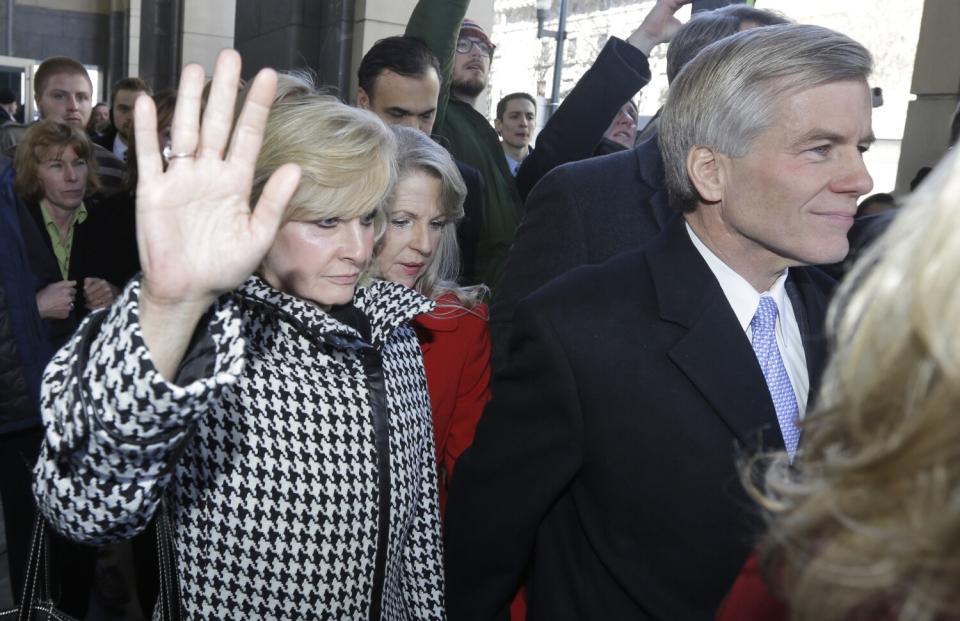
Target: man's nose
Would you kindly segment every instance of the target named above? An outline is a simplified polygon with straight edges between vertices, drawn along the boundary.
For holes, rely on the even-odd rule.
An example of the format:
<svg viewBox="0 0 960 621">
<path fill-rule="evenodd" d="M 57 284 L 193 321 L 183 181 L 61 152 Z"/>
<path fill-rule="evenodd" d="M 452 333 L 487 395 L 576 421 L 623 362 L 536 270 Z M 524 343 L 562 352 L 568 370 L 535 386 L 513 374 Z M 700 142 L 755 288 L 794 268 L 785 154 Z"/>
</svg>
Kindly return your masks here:
<svg viewBox="0 0 960 621">
<path fill-rule="evenodd" d="M 862 153 L 856 152 L 849 160 L 841 174 L 838 178 L 835 185 L 835 190 L 839 192 L 856 194 L 858 196 L 862 196 L 867 194 L 873 189 L 873 180 L 863 160 Z"/>
</svg>

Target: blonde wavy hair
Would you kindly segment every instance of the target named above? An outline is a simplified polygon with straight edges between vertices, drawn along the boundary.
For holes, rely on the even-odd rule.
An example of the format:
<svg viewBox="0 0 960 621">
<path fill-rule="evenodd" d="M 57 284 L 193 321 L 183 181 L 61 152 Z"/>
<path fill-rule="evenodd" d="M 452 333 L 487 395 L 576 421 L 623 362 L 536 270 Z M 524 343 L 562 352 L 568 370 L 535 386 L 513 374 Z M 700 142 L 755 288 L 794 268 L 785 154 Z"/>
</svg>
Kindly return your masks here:
<svg viewBox="0 0 960 621">
<path fill-rule="evenodd" d="M 830 309 L 828 323 L 835 352 L 825 373 L 817 407 L 804 422 L 802 448 L 792 468 L 784 454 L 755 459 L 745 470 L 746 486 L 773 516 L 760 550 L 760 559 L 769 583 L 785 598 L 793 619 L 822 621 L 878 618 L 923 621 L 960 616 L 960 157 L 953 151 L 905 204 L 896 220 L 847 277 Z"/>
</svg>

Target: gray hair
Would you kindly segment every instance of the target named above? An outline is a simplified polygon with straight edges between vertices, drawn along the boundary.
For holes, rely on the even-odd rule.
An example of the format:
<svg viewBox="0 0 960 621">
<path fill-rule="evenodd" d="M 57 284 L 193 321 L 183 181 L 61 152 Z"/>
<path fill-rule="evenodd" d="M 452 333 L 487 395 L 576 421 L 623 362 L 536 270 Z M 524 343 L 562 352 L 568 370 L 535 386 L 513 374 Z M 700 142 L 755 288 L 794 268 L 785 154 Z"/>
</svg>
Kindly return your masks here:
<svg viewBox="0 0 960 621">
<path fill-rule="evenodd" d="M 754 8 L 743 4 L 733 4 L 711 11 L 702 11 L 696 14 L 674 34 L 667 49 L 667 81 L 671 83 L 676 76 L 701 50 L 714 42 L 740 32 L 749 24 L 760 26 L 775 26 L 779 24 L 790 24 L 790 20 L 775 11 Z"/>
<path fill-rule="evenodd" d="M 464 203 L 467 192 L 465 183 L 454 160 L 446 150 L 421 131 L 403 126 L 389 126 L 396 136 L 398 180 L 414 172 L 422 172 L 437 178 L 441 182 L 440 201 L 441 216 L 444 221 L 438 246 L 424 273 L 415 284 L 415 289 L 427 297 L 434 299 L 448 293 L 454 294 L 465 307 L 471 308 L 479 302 L 486 289 L 481 287 L 460 287 L 456 282 L 460 274 L 460 253 L 456 233 L 456 225 L 464 216 Z M 389 215 L 391 206 L 386 208 Z"/>
<path fill-rule="evenodd" d="M 706 145 L 732 157 L 742 157 L 754 139 L 768 127 L 776 116 L 781 98 L 790 93 L 834 82 L 852 80 L 866 81 L 872 70 L 873 63 L 870 53 L 860 44 L 844 35 L 823 27 L 808 25 L 785 24 L 746 30 L 709 45 L 681 71 L 672 84 L 661 116 L 659 142 L 663 156 L 667 186 L 674 206 L 684 212 L 695 211 L 699 195 L 689 178 L 686 164 L 689 151 L 697 145 Z"/>
</svg>

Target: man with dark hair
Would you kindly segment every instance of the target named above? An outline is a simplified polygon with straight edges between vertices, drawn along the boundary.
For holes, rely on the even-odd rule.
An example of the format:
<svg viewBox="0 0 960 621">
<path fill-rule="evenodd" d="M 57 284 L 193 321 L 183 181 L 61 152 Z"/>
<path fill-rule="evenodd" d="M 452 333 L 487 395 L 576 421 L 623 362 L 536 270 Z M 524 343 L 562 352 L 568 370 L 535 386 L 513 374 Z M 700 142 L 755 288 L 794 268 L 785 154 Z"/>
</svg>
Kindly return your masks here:
<svg viewBox="0 0 960 621">
<path fill-rule="evenodd" d="M 406 34 L 422 38 L 441 62 L 441 90 L 434 129 L 435 137 L 457 158 L 478 169 L 484 178 L 485 192 L 484 218 L 477 253 L 477 278 L 493 289 L 497 286 L 521 216 L 522 202 L 502 150 L 499 137 L 486 118 L 473 107 L 487 85 L 490 64 L 495 47 L 481 26 L 472 20 L 464 19 L 469 0 L 419 0 L 407 25 Z"/>
<path fill-rule="evenodd" d="M 111 126 L 103 135 L 94 138 L 95 143 L 113 152 L 120 159 L 126 162 L 128 146 L 133 134 L 133 107 L 138 96 L 143 95 L 152 96 L 152 90 L 146 82 L 138 77 L 127 77 L 116 82 L 112 87 L 110 100 L 111 104 L 110 114 Z"/>
<path fill-rule="evenodd" d="M 511 174 L 516 176 L 521 164 L 530 153 L 530 144 L 536 124 L 536 101 L 530 94 L 522 92 L 517 92 L 506 95 L 498 102 L 496 111 L 495 128 L 500 135 L 503 149 Z"/>
<path fill-rule="evenodd" d="M 658 0 L 638 29 L 625 42 L 612 36 L 591 68 L 587 71 L 537 137 L 537 149 L 522 165 L 516 181 L 521 193 L 528 190 L 523 224 L 518 229 L 502 280 L 491 305 L 492 366 L 500 368 L 509 343 L 513 310 L 521 299 L 550 280 L 581 264 L 600 263 L 619 253 L 638 247 L 656 236 L 674 216 L 667 203 L 663 166 L 656 134 L 634 148 L 600 158 L 591 158 L 615 114 L 649 79 L 648 53 L 660 42 L 669 40 L 668 58 L 693 58 L 709 41 L 704 31 L 719 39 L 758 24 L 785 23 L 785 18 L 768 11 L 739 5 L 697 14 L 684 25 L 672 15 L 689 0 Z"/>
<path fill-rule="evenodd" d="M 34 75 L 34 97 L 36 105 L 42 119 L 49 119 L 85 130 L 92 112 L 92 82 L 86 69 L 82 64 L 68 57 L 51 57 L 42 62 Z M 94 153 L 102 185 L 103 194 L 110 195 L 122 189 L 126 165 L 107 149 L 97 145 Z M 11 125 L 0 127 L 0 143 L 8 157 L 13 157 L 14 147 L 26 130 L 26 125 Z"/>
<path fill-rule="evenodd" d="M 394 36 L 377 41 L 363 57 L 358 68 L 357 106 L 375 112 L 386 124 L 411 127 L 432 135 L 440 93 L 440 64 L 436 57 L 421 39 L 408 36 Z M 465 216 L 456 229 L 460 247 L 462 266 L 460 282 L 466 285 L 480 282 L 476 270 L 476 255 L 483 219 L 484 181 L 478 169 L 454 159 L 468 189 L 464 205 Z"/>
</svg>

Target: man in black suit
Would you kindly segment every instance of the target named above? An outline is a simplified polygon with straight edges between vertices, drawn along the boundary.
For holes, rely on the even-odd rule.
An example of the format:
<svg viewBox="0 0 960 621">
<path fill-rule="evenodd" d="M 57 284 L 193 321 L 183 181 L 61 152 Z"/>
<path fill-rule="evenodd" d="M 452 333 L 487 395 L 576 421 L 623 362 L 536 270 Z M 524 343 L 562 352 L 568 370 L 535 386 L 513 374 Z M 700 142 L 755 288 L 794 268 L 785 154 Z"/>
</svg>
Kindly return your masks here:
<svg viewBox="0 0 960 621">
<path fill-rule="evenodd" d="M 492 363 L 495 370 L 501 366 L 509 339 L 513 310 L 522 298 L 560 274 L 580 265 L 600 263 L 624 251 L 635 249 L 654 238 L 674 216 L 667 204 L 663 167 L 654 129 L 650 131 L 652 137 L 633 149 L 598 159 L 584 159 L 599 153 L 598 145 L 612 117 L 649 79 L 648 55 L 657 43 L 669 40 L 667 76 L 671 82 L 685 64 L 710 43 L 750 27 L 787 23 L 781 15 L 741 4 L 698 14 L 683 26 L 672 15 L 686 0 L 659 0 L 644 21 L 627 41 L 611 37 L 591 68 L 583 76 L 537 137 L 537 149 L 522 165 L 516 181 L 525 202 L 525 214 L 513 244 L 491 308 Z M 548 181 L 536 183 L 549 172 Z"/>
<path fill-rule="evenodd" d="M 409 36 L 394 36 L 377 41 L 363 57 L 358 68 L 358 81 L 357 106 L 375 112 L 386 124 L 407 126 L 432 135 L 441 87 L 439 60 L 422 40 Z M 467 187 L 467 194 L 464 204 L 464 217 L 457 227 L 457 236 L 461 254 L 461 284 L 470 285 L 480 283 L 476 269 L 476 255 L 483 219 L 485 182 L 479 170 L 455 159 L 456 164 Z"/>
<path fill-rule="evenodd" d="M 93 138 L 94 143 L 111 151 L 119 160 L 128 161 L 128 147 L 133 134 L 133 109 L 136 99 L 141 95 L 153 96 L 153 92 L 149 85 L 139 77 L 127 77 L 119 80 L 114 84 L 111 90 L 110 126 L 104 134 Z"/>
<path fill-rule="evenodd" d="M 480 422 L 473 447 L 460 459 L 447 510 L 448 615 L 451 620 L 506 618 L 510 598 L 526 573 L 529 619 L 660 619 L 674 621 L 710 619 L 748 554 L 762 521 L 739 486 L 738 454 L 774 449 L 796 453 L 800 423 L 825 361 L 821 328 L 832 281 L 810 265 L 842 259 L 858 198 L 873 187 L 861 155 L 871 141 L 870 52 L 847 37 L 817 26 L 783 25 L 744 31 L 705 48 L 675 80 L 661 119 L 660 139 L 671 206 L 681 213 L 652 243 L 601 265 L 577 268 L 538 290 L 517 307 L 508 364 L 493 380 L 491 403 Z M 602 178 L 601 187 L 631 181 Z"/>
</svg>

